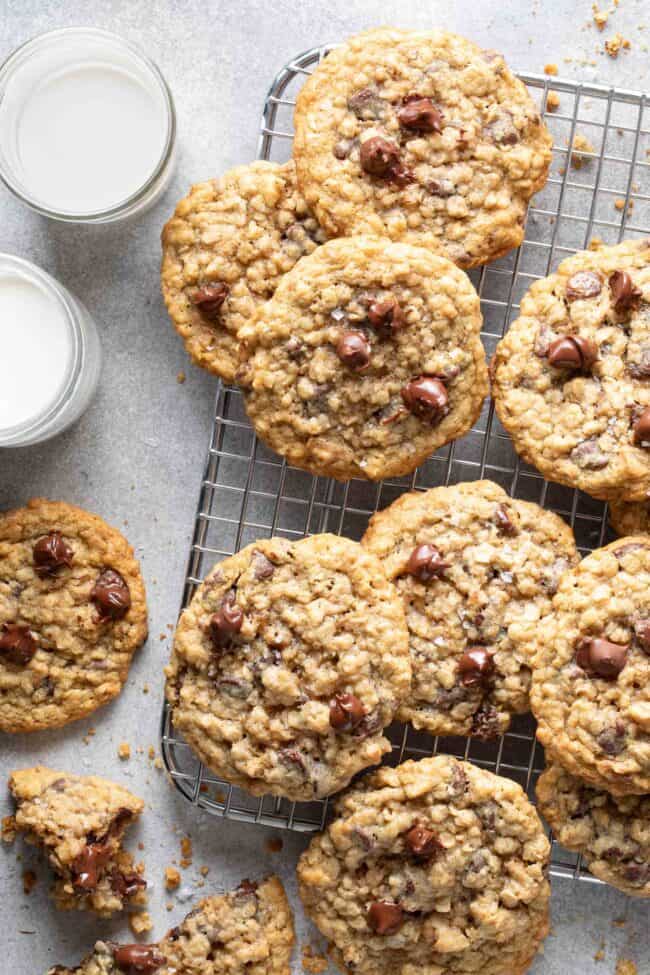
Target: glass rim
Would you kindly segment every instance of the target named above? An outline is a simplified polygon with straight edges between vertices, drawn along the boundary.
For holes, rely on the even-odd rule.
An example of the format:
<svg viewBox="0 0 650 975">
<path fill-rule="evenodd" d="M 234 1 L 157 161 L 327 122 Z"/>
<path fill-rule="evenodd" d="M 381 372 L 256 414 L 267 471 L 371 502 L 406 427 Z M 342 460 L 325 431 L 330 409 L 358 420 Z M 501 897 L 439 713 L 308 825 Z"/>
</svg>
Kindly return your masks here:
<svg viewBox="0 0 650 975">
<path fill-rule="evenodd" d="M 160 69 L 136 44 L 110 31 L 93 27 L 72 26 L 39 33 L 16 47 L 0 65 L 0 102 L 2 98 L 2 91 L 11 75 L 31 53 L 46 43 L 71 35 L 89 35 L 116 43 L 137 59 L 149 70 L 157 84 L 165 106 L 167 127 L 164 146 L 158 161 L 152 172 L 142 184 L 127 197 L 117 203 L 102 209 L 77 213 L 73 211 L 53 209 L 22 190 L 0 163 L 0 179 L 17 198 L 39 214 L 59 221 L 84 224 L 107 221 L 128 214 L 147 194 L 162 176 L 173 154 L 176 135 L 176 114 L 172 93 Z"/>
<path fill-rule="evenodd" d="M 37 414 L 18 424 L 0 429 L 0 448 L 12 445 L 12 441 L 20 440 L 46 426 L 58 413 L 69 398 L 77 382 L 82 367 L 84 347 L 83 331 L 74 305 L 63 287 L 49 274 L 28 260 L 9 253 L 0 251 L 0 276 L 7 270 L 15 270 L 23 277 L 33 281 L 53 298 L 64 312 L 69 329 L 72 345 L 71 359 L 67 377 L 54 401 Z"/>
</svg>

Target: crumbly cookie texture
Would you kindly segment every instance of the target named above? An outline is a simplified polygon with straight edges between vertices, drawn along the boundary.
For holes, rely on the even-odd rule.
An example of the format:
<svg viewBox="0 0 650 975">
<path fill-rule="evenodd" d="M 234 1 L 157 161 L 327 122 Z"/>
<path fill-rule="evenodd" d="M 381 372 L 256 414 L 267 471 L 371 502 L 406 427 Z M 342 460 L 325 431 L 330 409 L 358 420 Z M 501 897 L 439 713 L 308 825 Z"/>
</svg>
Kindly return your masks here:
<svg viewBox="0 0 650 975">
<path fill-rule="evenodd" d="M 552 828 L 558 841 L 568 849 L 581 853 L 592 874 L 631 896 L 650 897 L 650 796 L 635 796 L 615 797 L 604 791 L 593 789 L 558 766 L 554 764 L 544 772 L 537 783 L 538 809 Z"/>
<path fill-rule="evenodd" d="M 93 952 L 78 967 L 53 966 L 46 975 L 169 975 L 286 975 L 290 975 L 290 960 L 294 939 L 293 916 L 282 885 L 278 877 L 271 877 L 259 883 L 245 881 L 235 890 L 224 895 L 205 898 L 191 911 L 180 925 L 172 929 L 160 942 L 153 944 L 120 945 L 106 941 L 97 942 Z"/>
<path fill-rule="evenodd" d="M 633 536 L 620 539 L 588 555 L 580 564 L 563 575 L 549 615 L 542 620 L 528 649 L 535 655 L 530 705 L 538 721 L 538 737 L 546 750 L 549 761 L 557 762 L 590 785 L 619 795 L 650 793 L 650 539 L 646 536 Z"/>
<path fill-rule="evenodd" d="M 535 811 L 518 784 L 446 755 L 382 769 L 366 777 L 338 801 L 334 818 L 324 833 L 313 839 L 298 865 L 299 891 L 308 914 L 333 945 L 333 957 L 343 970 L 358 975 L 456 975 L 480 972 L 484 975 L 523 975 L 548 931 L 549 886 L 546 876 L 550 847 Z"/>
<path fill-rule="evenodd" d="M 300 257 L 311 252 L 325 237 L 297 188 L 293 161 L 283 165 L 259 161 L 230 170 L 220 178 L 195 185 L 181 202 L 162 231 L 163 254 L 161 276 L 163 296 L 175 327 L 183 339 L 188 353 L 195 363 L 231 382 L 239 365 L 238 329 L 250 318 L 259 304 L 271 297 L 282 275 L 292 268 Z"/>
<path fill-rule="evenodd" d="M 610 523 L 614 531 L 620 536 L 643 534 L 650 534 L 650 502 L 628 502 L 611 500 L 608 507 Z"/>
<path fill-rule="evenodd" d="M 527 202 L 546 182 L 553 143 L 525 86 L 512 74 L 499 53 L 483 50 L 464 38 L 442 31 L 420 32 L 382 28 L 359 34 L 328 54 L 299 93 L 295 113 L 294 155 L 300 188 L 322 224 L 332 237 L 361 233 L 381 235 L 438 250 L 441 246 L 454 262 L 465 269 L 494 259 L 521 244 Z"/>
<path fill-rule="evenodd" d="M 499 343 L 491 365 L 492 391 L 498 416 L 512 437 L 517 452 L 550 479 L 580 489 L 600 499 L 644 500 L 650 490 L 650 242 L 646 239 L 579 253 L 562 262 L 556 273 L 534 284 L 521 302 L 521 315 Z"/>
<path fill-rule="evenodd" d="M 480 337 L 481 317 L 478 298 L 468 278 L 447 260 L 415 247 L 378 238 L 356 237 L 328 242 L 298 264 L 280 283 L 273 298 L 239 334 L 249 360 L 237 376 L 245 388 L 247 412 L 259 436 L 293 465 L 321 474 L 343 479 L 354 477 L 376 479 L 408 473 L 440 446 L 466 433 L 477 418 L 488 389 L 486 364 Z"/>
<path fill-rule="evenodd" d="M 332 535 L 316 535 L 293 543 L 277 538 L 258 541 L 218 565 L 205 579 L 179 621 L 167 677 L 167 697 L 173 709 L 174 723 L 205 764 L 228 781 L 256 794 L 271 793 L 302 801 L 327 796 L 346 785 L 357 771 L 375 763 L 391 748 L 381 731 L 390 723 L 411 682 L 407 632 L 400 598 L 386 579 L 379 561 L 355 542 Z"/>
<path fill-rule="evenodd" d="M 473 735 L 492 738 L 508 729 L 512 714 L 528 712 L 532 662 L 526 647 L 549 608 L 562 573 L 579 560 L 571 530 L 560 517 L 532 503 L 511 499 L 498 485 L 486 480 L 406 494 L 372 518 L 362 543 L 381 559 L 384 569 L 403 599 L 409 631 L 413 679 L 411 693 L 398 712 L 398 718 L 437 735 Z"/>
<path fill-rule="evenodd" d="M 128 906 L 141 906 L 146 903 L 145 883 L 141 870 L 136 869 L 130 854 L 121 848 L 125 830 L 139 817 L 144 807 L 143 801 L 121 786 L 99 777 L 74 775 L 38 766 L 13 772 L 9 779 L 9 788 L 17 804 L 14 826 L 24 833 L 27 841 L 43 848 L 57 877 L 52 892 L 57 908 L 64 910 L 75 909 L 92 911 L 104 918 Z"/>
<path fill-rule="evenodd" d="M 0 731 L 25 732 L 63 725 L 90 713 L 119 694 L 128 673 L 131 657 L 147 636 L 147 611 L 144 584 L 132 548 L 121 534 L 97 516 L 66 503 L 35 499 L 23 508 L 0 514 Z"/>
</svg>

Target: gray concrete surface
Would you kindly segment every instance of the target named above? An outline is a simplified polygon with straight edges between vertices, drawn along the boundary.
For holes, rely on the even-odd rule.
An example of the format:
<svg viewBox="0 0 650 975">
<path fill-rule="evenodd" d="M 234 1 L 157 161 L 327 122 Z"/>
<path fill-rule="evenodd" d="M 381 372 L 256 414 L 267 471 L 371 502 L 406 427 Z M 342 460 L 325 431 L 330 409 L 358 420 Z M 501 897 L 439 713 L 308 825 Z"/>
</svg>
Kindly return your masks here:
<svg viewBox="0 0 650 975">
<path fill-rule="evenodd" d="M 150 743 L 156 746 L 162 690 L 161 669 L 169 652 L 167 627 L 176 616 L 215 392 L 214 380 L 188 364 L 165 315 L 157 282 L 160 225 L 190 183 L 250 159 L 255 150 L 259 112 L 271 77 L 290 57 L 306 48 L 379 23 L 419 27 L 438 25 L 464 33 L 485 46 L 500 48 L 514 68 L 540 72 L 546 62 L 557 62 L 562 76 L 647 89 L 650 16 L 647 0 L 622 0 L 604 35 L 591 24 L 591 0 L 459 0 L 455 3 L 375 0 L 264 0 L 137 0 L 3 0 L 0 4 L 0 59 L 34 33 L 66 25 L 94 25 L 112 29 L 139 43 L 159 63 L 173 90 L 179 118 L 179 158 L 174 182 L 160 204 L 133 225 L 84 229 L 50 223 L 31 213 L 0 188 L 0 248 L 31 259 L 56 276 L 84 301 L 100 324 L 106 362 L 98 396 L 79 425 L 45 446 L 0 453 L 0 508 L 18 505 L 34 494 L 66 499 L 96 511 L 125 530 L 142 560 L 150 600 L 151 638 L 134 663 L 127 686 L 118 700 L 89 719 L 52 734 L 0 738 L 0 775 L 15 767 L 42 762 L 61 768 L 108 775 L 145 796 L 148 808 L 131 841 L 142 840 L 149 878 L 155 938 L 185 913 L 198 895 L 221 890 L 244 877 L 275 869 L 283 876 L 295 905 L 294 864 L 305 840 L 285 833 L 282 853 L 267 852 L 269 831 L 200 817 L 168 784 L 145 756 Z M 0 971 L 20 975 L 39 975 L 56 962 L 72 964 L 99 936 L 133 940 L 126 924 L 55 913 L 46 900 L 48 872 L 35 853 L 16 845 L 0 854 L 0 897 L 3 908 Z M 554 885 L 552 935 L 532 970 L 537 975 L 613 975 L 619 958 L 633 958 L 641 975 L 650 974 L 650 945 L 647 907 L 606 889 L 564 882 Z M 186 833 L 194 840 L 194 859 L 176 896 L 164 892 L 163 868 L 179 855 L 179 838 Z M 613 60 L 596 51 L 616 29 L 631 41 L 631 50 Z M 26 866 L 36 870 L 39 884 L 30 896 L 23 895 L 21 875 Z M 120 763 L 116 752 L 121 740 L 131 743 L 132 760 Z M 297 911 L 300 942 L 314 936 Z M 210 868 L 203 889 L 195 887 L 203 864 Z M 178 386 L 175 375 L 183 368 L 188 382 Z M 81 738 L 92 726 L 97 732 L 84 745 Z M 0 816 L 10 811 L 2 793 Z"/>
</svg>

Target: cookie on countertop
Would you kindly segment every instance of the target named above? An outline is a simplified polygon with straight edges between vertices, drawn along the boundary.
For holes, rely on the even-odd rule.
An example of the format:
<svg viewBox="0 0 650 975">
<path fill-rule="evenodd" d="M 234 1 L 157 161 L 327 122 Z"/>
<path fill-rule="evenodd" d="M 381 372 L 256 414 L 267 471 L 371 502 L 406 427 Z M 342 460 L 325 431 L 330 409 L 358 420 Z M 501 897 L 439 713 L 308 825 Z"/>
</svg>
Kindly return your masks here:
<svg viewBox="0 0 650 975">
<path fill-rule="evenodd" d="M 465 762 L 442 755 L 367 774 L 337 801 L 334 816 L 324 833 L 314 838 L 298 864 L 299 891 L 306 910 L 323 935 L 332 943 L 333 957 L 343 971 L 366 975 L 453 975 L 470 972 L 485 975 L 523 975 L 549 930 L 548 909 L 550 890 L 546 875 L 550 847 L 539 818 L 518 784 Z"/>
<path fill-rule="evenodd" d="M 174 724 L 204 763 L 224 779 L 256 795 L 270 793 L 298 800 L 322 799 L 346 785 L 357 771 L 378 762 L 391 745 L 382 734 L 409 688 L 410 674 L 407 633 L 401 601 L 385 576 L 378 560 L 354 541 L 332 535 L 315 535 L 293 543 L 279 537 L 257 541 L 219 564 L 207 577 L 180 618 L 167 675 L 167 697 L 172 707 Z"/>
<path fill-rule="evenodd" d="M 650 501 L 630 502 L 611 500 L 608 505 L 609 515 L 609 521 L 614 531 L 620 536 L 643 534 L 650 534 Z"/>
<path fill-rule="evenodd" d="M 249 362 L 237 374 L 245 393 L 246 409 L 258 435 L 291 464 L 315 473 L 342 479 L 357 477 L 374 480 L 409 473 L 439 447 L 467 433 L 478 416 L 488 389 L 485 357 L 480 339 L 481 317 L 478 297 L 468 277 L 447 260 L 420 248 L 371 237 L 357 237 L 331 241 L 300 261 L 281 281 L 273 297 L 239 333 Z"/>
<path fill-rule="evenodd" d="M 554 765 L 546 769 L 537 783 L 538 808 L 551 827 L 558 841 L 569 850 L 581 853 L 586 864 L 593 875 L 631 896 L 650 897 L 650 796 L 633 796 L 615 797 L 604 791 L 593 789 L 558 766 Z"/>
<path fill-rule="evenodd" d="M 528 712 L 532 664 L 526 643 L 549 608 L 561 574 L 579 559 L 571 529 L 558 515 L 525 501 L 510 498 L 499 486 L 489 481 L 478 481 L 405 494 L 371 519 L 362 544 L 380 558 L 386 572 L 403 599 L 409 633 L 413 679 L 411 693 L 398 712 L 398 718 L 437 735 L 497 736 L 508 729 L 512 714 Z"/>
<path fill-rule="evenodd" d="M 141 814 L 145 803 L 122 786 L 95 776 L 81 776 L 37 766 L 10 773 L 9 787 L 17 805 L 14 820 L 15 829 L 24 833 L 27 841 L 43 849 L 57 877 L 51 892 L 58 909 L 90 910 L 102 917 L 107 917 L 127 906 L 143 906 L 146 902 L 145 889 L 147 885 L 131 856 L 122 846 L 125 831 Z"/>
<path fill-rule="evenodd" d="M 99 941 L 90 955 L 76 967 L 54 966 L 46 975 L 182 975 L 290 975 L 290 960 L 294 939 L 293 916 L 281 882 L 277 877 L 270 877 L 258 883 L 245 881 L 235 890 L 229 893 L 204 899 L 157 944 L 120 945 L 109 941 Z"/>
<path fill-rule="evenodd" d="M 441 30 L 411 31 L 383 27 L 354 36 L 326 55 L 300 92 L 296 103 L 294 152 L 299 184 L 310 206 L 331 237 L 368 232 L 444 251 L 460 267 L 467 268 L 493 260 L 521 244 L 528 200 L 546 183 L 551 157 L 551 138 L 528 91 L 507 67 L 500 53 L 484 50 L 465 38 Z"/>
<path fill-rule="evenodd" d="M 604 500 L 644 500 L 650 490 L 650 238 L 578 253 L 562 262 L 555 274 L 534 283 L 521 302 L 521 314 L 498 345 L 491 366 L 492 392 L 498 417 L 511 436 L 518 454 L 552 480 L 579 489 Z"/>
<path fill-rule="evenodd" d="M 559 763 L 573 775 L 596 787 L 618 795 L 650 793 L 650 537 L 628 536 L 589 554 L 574 568 L 563 574 L 549 614 L 541 621 L 530 649 L 535 655 L 530 705 L 538 721 L 537 737 L 545 748 L 548 762 Z"/>
<path fill-rule="evenodd" d="M 33 499 L 26 507 L 0 514 L 0 731 L 24 732 L 59 726 L 85 716 L 118 695 L 126 679 L 132 656 L 147 636 L 147 611 L 144 584 L 132 548 L 120 532 L 95 515 L 63 502 Z"/>
<path fill-rule="evenodd" d="M 163 296 L 175 327 L 183 339 L 188 353 L 195 363 L 231 383 L 239 364 L 238 328 L 250 318 L 259 304 L 271 297 L 282 275 L 292 268 L 300 257 L 311 252 L 325 237 L 296 187 L 294 162 L 283 164 L 259 161 L 230 170 L 220 178 L 195 185 L 179 204 L 162 232 L 163 254 L 161 276 Z"/>
</svg>

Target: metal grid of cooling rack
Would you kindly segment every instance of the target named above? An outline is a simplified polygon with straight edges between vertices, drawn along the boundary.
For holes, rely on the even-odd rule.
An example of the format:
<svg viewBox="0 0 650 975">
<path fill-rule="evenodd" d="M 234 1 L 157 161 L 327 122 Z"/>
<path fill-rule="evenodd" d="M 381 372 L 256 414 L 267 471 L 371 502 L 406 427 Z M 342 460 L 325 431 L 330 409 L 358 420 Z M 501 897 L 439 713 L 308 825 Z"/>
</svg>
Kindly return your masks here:
<svg viewBox="0 0 650 975">
<path fill-rule="evenodd" d="M 359 539 L 371 515 L 406 491 L 486 477 L 498 482 L 515 497 L 535 501 L 561 514 L 572 526 L 583 553 L 608 541 L 606 505 L 578 492 L 543 480 L 537 471 L 520 461 L 488 402 L 472 432 L 433 455 L 413 475 L 373 484 L 355 480 L 342 484 L 292 468 L 257 441 L 248 422 L 238 389 L 218 386 L 214 425 L 204 471 L 186 575 L 183 606 L 187 605 L 197 585 L 214 564 L 258 538 L 279 535 L 295 539 L 314 532 L 331 531 Z M 517 313 L 520 300 L 533 281 L 550 273 L 565 256 L 587 246 L 594 237 L 607 243 L 650 234 L 650 106 L 644 95 L 530 75 L 522 76 L 554 137 L 554 150 L 550 178 L 529 209 L 524 244 L 515 252 L 470 274 L 480 294 L 484 319 L 482 336 L 488 357 Z M 162 721 L 162 752 L 173 782 L 188 800 L 209 812 L 226 818 L 307 832 L 322 828 L 327 816 L 328 802 L 295 803 L 272 797 L 255 798 L 219 779 L 201 764 L 174 729 L 168 707 Z M 455 738 L 437 738 L 398 724 L 387 731 L 394 748 L 386 760 L 392 763 L 442 752 L 453 754 L 516 780 L 534 799 L 534 784 L 543 767 L 543 754 L 534 737 L 534 719 L 520 715 L 501 739 L 492 742 Z M 276 77 L 267 96 L 261 121 L 259 157 L 282 162 L 290 157 L 293 107 L 299 87 L 330 48 L 311 49 L 290 62 Z M 553 874 L 591 880 L 576 856 L 553 844 L 551 869 Z M 551 86 L 561 99 L 557 111 L 547 110 L 547 96 Z"/>
</svg>

